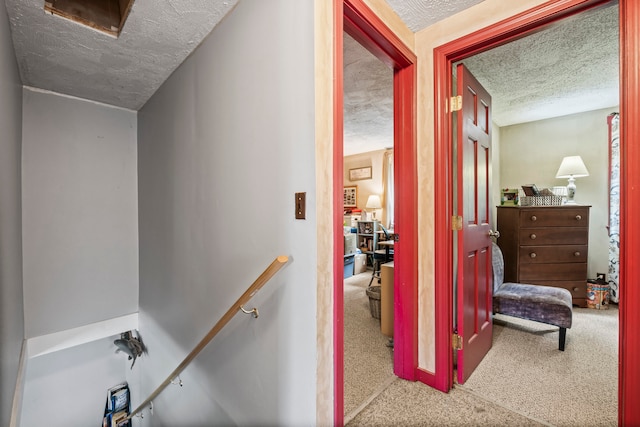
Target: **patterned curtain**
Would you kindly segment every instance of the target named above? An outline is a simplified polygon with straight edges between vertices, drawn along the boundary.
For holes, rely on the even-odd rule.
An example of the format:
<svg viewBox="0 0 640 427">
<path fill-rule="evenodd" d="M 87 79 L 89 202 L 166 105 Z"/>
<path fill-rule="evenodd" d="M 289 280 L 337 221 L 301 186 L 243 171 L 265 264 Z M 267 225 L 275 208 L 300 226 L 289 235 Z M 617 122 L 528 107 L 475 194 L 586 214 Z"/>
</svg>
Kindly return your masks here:
<svg viewBox="0 0 640 427">
<path fill-rule="evenodd" d="M 619 139 L 619 113 L 613 113 L 607 117 L 609 132 L 609 168 L 610 170 L 609 183 L 609 263 L 608 282 L 610 286 L 612 302 L 619 302 L 619 239 L 620 197 L 620 162 Z"/>
</svg>

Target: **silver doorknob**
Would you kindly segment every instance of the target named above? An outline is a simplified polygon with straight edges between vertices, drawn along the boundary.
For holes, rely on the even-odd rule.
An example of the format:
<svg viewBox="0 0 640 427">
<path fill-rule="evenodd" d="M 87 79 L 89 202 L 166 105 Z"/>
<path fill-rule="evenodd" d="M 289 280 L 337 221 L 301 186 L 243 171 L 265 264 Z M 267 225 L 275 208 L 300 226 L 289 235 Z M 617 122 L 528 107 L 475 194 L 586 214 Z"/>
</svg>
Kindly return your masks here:
<svg viewBox="0 0 640 427">
<path fill-rule="evenodd" d="M 490 230 L 489 231 L 488 235 L 491 237 L 495 237 L 496 239 L 500 237 L 500 232 L 496 230 L 497 231 Z"/>
</svg>

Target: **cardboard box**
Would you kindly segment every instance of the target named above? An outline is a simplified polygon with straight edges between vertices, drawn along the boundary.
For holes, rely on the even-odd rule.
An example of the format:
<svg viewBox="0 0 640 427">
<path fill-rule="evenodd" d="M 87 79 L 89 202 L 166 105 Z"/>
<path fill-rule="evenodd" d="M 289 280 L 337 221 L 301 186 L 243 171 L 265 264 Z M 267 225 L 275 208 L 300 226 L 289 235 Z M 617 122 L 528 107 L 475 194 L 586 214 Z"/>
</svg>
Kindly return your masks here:
<svg viewBox="0 0 640 427">
<path fill-rule="evenodd" d="M 367 255 L 365 254 L 355 254 L 354 274 L 359 274 L 367 271 Z"/>
</svg>

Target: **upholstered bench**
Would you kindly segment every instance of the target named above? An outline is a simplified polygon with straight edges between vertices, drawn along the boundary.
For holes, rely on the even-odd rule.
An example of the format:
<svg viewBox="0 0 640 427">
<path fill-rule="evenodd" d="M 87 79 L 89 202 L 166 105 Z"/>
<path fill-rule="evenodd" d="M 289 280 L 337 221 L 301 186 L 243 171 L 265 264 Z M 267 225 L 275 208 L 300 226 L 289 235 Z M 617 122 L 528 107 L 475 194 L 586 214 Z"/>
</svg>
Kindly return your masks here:
<svg viewBox="0 0 640 427">
<path fill-rule="evenodd" d="M 571 328 L 572 322 L 572 297 L 570 292 L 563 288 L 515 283 L 503 283 L 504 277 L 504 264 L 502 252 L 494 242 L 492 256 L 494 283 L 493 306 L 494 313 L 535 321 L 559 327 L 559 350 L 564 351 L 566 335 L 566 329 Z"/>
</svg>

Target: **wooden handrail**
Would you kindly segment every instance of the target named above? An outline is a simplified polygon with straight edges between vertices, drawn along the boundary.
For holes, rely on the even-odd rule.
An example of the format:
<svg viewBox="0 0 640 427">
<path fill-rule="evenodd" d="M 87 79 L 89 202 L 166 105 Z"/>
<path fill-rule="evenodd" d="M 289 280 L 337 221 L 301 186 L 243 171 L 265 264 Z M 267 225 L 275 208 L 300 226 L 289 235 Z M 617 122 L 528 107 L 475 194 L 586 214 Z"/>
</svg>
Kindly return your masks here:
<svg viewBox="0 0 640 427">
<path fill-rule="evenodd" d="M 263 286 L 272 277 L 289 261 L 287 256 L 281 255 L 276 258 L 244 293 L 229 309 L 223 316 L 175 369 L 149 396 L 133 411 L 128 415 L 127 421 L 138 413 L 164 390 L 188 365 L 208 344 L 217 334 L 233 317 Z"/>
</svg>

